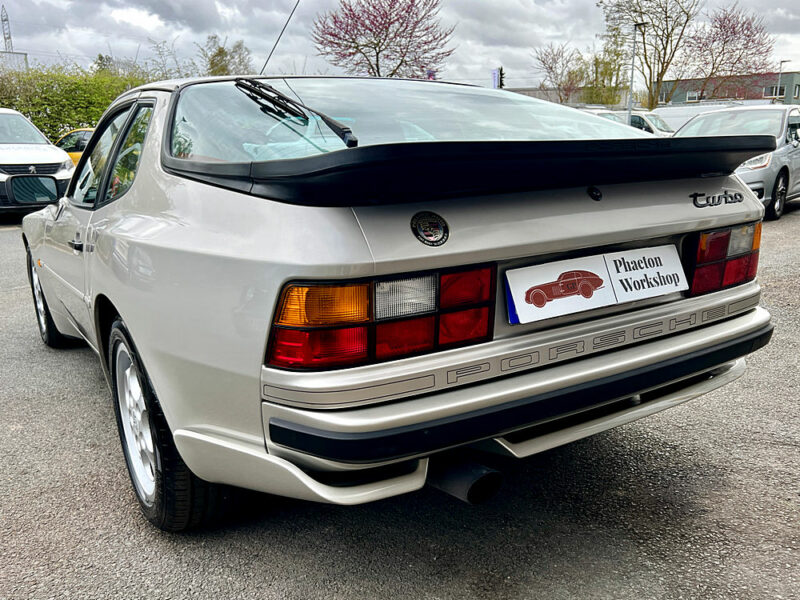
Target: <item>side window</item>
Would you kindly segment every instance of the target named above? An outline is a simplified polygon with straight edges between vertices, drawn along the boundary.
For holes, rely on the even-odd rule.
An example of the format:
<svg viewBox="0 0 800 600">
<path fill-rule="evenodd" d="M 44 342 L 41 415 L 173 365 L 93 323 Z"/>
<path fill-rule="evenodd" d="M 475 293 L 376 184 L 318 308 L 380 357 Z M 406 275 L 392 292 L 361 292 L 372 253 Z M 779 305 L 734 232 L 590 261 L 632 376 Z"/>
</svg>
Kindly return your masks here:
<svg viewBox="0 0 800 600">
<path fill-rule="evenodd" d="M 111 201 L 126 192 L 132 185 L 139 163 L 142 147 L 153 110 L 151 106 L 140 106 L 137 111 L 115 159 L 104 198 L 105 202 Z"/>
<path fill-rule="evenodd" d="M 82 153 L 85 149 L 91 136 L 91 132 L 85 131 L 80 133 L 80 137 L 77 143 L 76 150 L 77 151 Z"/>
<path fill-rule="evenodd" d="M 652 133 L 652 130 L 640 115 L 631 115 L 631 126 L 635 127 L 648 132 Z"/>
<path fill-rule="evenodd" d="M 796 140 L 800 140 L 800 111 L 792 110 L 789 115 L 788 122 L 788 130 L 787 137 L 788 141 Z"/>
<path fill-rule="evenodd" d="M 111 152 L 115 140 L 125 122 L 130 111 L 129 107 L 117 115 L 109 122 L 103 131 L 89 157 L 85 163 L 78 177 L 73 196 L 76 203 L 85 204 L 93 204 L 97 194 L 97 188 L 105 166 Z"/>
<path fill-rule="evenodd" d="M 81 136 L 81 132 L 72 132 L 57 142 L 56 146 L 67 152 L 74 152 L 79 151 L 78 146 L 80 142 Z"/>
</svg>

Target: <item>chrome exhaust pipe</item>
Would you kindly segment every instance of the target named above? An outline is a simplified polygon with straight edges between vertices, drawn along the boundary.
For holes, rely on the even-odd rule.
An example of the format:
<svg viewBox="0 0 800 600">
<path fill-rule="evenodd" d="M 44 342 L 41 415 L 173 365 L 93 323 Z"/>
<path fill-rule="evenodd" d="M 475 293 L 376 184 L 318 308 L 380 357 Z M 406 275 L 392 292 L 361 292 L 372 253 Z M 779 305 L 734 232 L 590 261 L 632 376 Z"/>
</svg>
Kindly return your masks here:
<svg viewBox="0 0 800 600">
<path fill-rule="evenodd" d="M 443 462 L 437 463 L 432 460 L 429 470 L 427 482 L 434 487 L 463 501 L 470 504 L 479 504 L 488 500 L 496 494 L 502 483 L 503 478 L 501 472 L 476 462 L 470 461 Z"/>
</svg>

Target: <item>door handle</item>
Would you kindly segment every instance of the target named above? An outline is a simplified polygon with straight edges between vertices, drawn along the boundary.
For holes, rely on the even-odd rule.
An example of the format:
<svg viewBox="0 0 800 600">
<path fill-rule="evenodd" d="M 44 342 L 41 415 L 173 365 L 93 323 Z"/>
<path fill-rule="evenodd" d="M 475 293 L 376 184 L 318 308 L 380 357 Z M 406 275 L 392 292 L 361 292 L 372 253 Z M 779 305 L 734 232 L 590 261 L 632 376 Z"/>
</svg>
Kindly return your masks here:
<svg viewBox="0 0 800 600">
<path fill-rule="evenodd" d="M 72 240 L 68 241 L 68 245 L 76 252 L 82 252 L 84 247 L 84 243 L 79 239 L 74 239 L 76 240 Z"/>
</svg>

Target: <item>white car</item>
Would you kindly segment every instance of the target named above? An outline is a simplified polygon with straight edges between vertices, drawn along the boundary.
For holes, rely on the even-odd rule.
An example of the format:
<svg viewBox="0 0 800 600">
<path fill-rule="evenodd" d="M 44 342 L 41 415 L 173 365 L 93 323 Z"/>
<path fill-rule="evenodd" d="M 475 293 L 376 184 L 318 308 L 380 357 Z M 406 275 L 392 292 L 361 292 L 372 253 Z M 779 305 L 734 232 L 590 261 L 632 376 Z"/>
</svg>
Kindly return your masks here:
<svg viewBox="0 0 800 600">
<path fill-rule="evenodd" d="M 636 110 L 631 113 L 631 118 L 630 126 L 641 130 L 659 137 L 670 137 L 675 133 L 674 129 L 667 124 L 659 115 L 654 112 Z M 627 124 L 627 111 L 616 111 L 616 114 L 620 115 Z"/>
<path fill-rule="evenodd" d="M 21 213 L 40 209 L 43 205 L 54 202 L 65 191 L 70 178 L 74 170 L 72 160 L 66 152 L 52 144 L 30 121 L 17 111 L 0 107 L 0 213 L 16 212 Z M 45 185 L 16 186 L 17 194 L 11 193 L 6 183 L 10 175 L 52 175 L 55 181 Z"/>
<path fill-rule="evenodd" d="M 96 351 L 110 383 L 122 448 L 141 511 L 158 527 L 175 531 L 198 525 L 210 515 L 224 484 L 309 500 L 347 505 L 374 501 L 433 485 L 469 502 L 494 492 L 499 474 L 471 456 L 479 450 L 522 458 L 694 399 L 743 375 L 746 355 L 767 343 L 773 330 L 756 281 L 763 205 L 732 172 L 745 160 L 775 149 L 775 136 L 659 139 L 618 123 L 514 93 L 440 82 L 369 78 L 225 78 L 152 83 L 121 95 L 102 118 L 63 199 L 23 219 L 23 237 L 40 336 L 51 347 L 79 337 Z M 70 423 L 69 433 L 80 436 L 81 423 Z"/>
</svg>

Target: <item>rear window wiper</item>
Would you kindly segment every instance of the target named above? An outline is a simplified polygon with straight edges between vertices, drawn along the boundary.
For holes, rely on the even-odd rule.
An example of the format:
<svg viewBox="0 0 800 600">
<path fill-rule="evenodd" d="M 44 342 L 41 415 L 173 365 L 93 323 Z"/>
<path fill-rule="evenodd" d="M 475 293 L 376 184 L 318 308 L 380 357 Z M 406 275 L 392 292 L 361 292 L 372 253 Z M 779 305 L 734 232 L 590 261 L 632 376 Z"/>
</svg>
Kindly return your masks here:
<svg viewBox="0 0 800 600">
<path fill-rule="evenodd" d="M 349 148 L 357 147 L 358 140 L 349 127 L 319 111 L 309 107 L 279 91 L 272 86 L 259 81 L 253 78 L 236 78 L 235 86 L 257 102 L 265 101 L 270 103 L 275 108 L 290 116 L 307 119 L 306 111 L 317 115 L 345 144 Z"/>
</svg>

